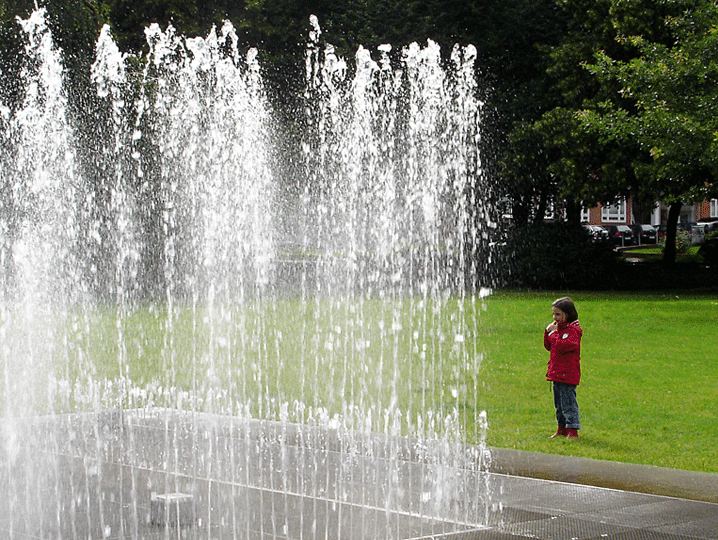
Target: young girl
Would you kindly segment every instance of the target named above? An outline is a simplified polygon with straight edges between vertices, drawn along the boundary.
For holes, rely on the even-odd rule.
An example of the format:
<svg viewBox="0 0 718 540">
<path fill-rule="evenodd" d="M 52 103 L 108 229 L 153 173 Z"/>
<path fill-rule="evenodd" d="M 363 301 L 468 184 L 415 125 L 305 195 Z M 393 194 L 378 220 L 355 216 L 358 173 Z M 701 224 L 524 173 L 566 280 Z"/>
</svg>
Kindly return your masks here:
<svg viewBox="0 0 718 540">
<path fill-rule="evenodd" d="M 580 427 L 579 410 L 576 398 L 576 387 L 580 381 L 580 345 L 582 334 L 582 330 L 579 323 L 577 310 L 571 298 L 564 297 L 556 300 L 552 303 L 553 322 L 546 327 L 544 334 L 544 347 L 550 352 L 550 356 L 546 375 L 546 379 L 553 382 L 554 402 L 558 427 L 556 432 L 551 438 L 562 436 L 570 438 L 577 438 Z"/>
</svg>

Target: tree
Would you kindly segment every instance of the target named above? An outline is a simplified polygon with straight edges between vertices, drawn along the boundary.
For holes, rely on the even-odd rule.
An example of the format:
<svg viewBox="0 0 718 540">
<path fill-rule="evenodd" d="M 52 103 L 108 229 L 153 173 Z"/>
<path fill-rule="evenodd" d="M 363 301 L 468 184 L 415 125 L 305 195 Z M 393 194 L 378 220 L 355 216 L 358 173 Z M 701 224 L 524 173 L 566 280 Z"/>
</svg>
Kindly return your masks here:
<svg viewBox="0 0 718 540">
<path fill-rule="evenodd" d="M 93 57 L 92 52 L 101 26 L 109 20 L 109 6 L 102 0 L 46 0 L 37 3 L 47 10 L 48 25 L 51 29 L 55 45 L 63 49 L 63 59 L 66 70 L 66 75 L 71 85 L 82 84 L 79 80 L 85 78 Z M 35 2 L 31 0 L 0 0 L 0 68 L 8 79 L 15 81 L 21 65 L 23 56 L 20 52 L 24 46 L 24 39 L 20 34 L 20 27 L 17 22 L 16 17 L 27 18 L 35 8 Z M 10 101 L 16 100 L 21 89 L 5 87 L 11 93 Z"/>
<path fill-rule="evenodd" d="M 533 125 L 543 113 L 559 105 L 561 100 L 549 89 L 550 80 L 546 73 L 549 66 L 547 51 L 561 42 L 565 32 L 566 16 L 552 0 L 510 2 L 492 1 L 471 3 L 472 15 L 464 19 L 474 22 L 473 36 L 479 48 L 479 61 L 486 104 L 482 120 L 482 153 L 488 174 L 496 179 L 496 190 L 500 198 L 509 201 L 514 225 L 520 227 L 531 221 L 542 219 L 544 210 L 556 188 L 559 180 L 547 167 L 551 161 L 553 152 L 546 144 L 545 126 Z"/>
<path fill-rule="evenodd" d="M 697 157 L 702 151 L 690 148 L 706 146 L 710 127 L 701 128 L 692 108 L 713 114 L 707 100 L 687 98 L 700 91 L 701 85 L 691 88 L 695 78 L 707 75 L 695 71 L 710 58 L 711 44 L 687 38 L 711 27 L 713 5 L 707 0 L 595 0 L 556 0 L 563 14 L 564 29 L 558 44 L 543 46 L 549 60 L 545 71 L 546 83 L 556 100 L 536 117 L 519 125 L 509 137 L 508 159 L 504 159 L 504 171 L 523 176 L 523 183 L 513 185 L 540 193 L 549 184 L 556 199 L 567 201 L 568 218 L 575 220 L 578 204 L 592 205 L 630 194 L 638 209 L 650 207 L 657 199 L 673 203 L 666 261 L 674 260 L 675 220 L 680 209 L 679 201 L 705 197 L 707 174 L 706 160 Z M 676 68 L 665 69 L 672 62 Z M 674 54 L 671 61 L 663 57 Z M 695 59 L 694 66 L 686 58 Z"/>
<path fill-rule="evenodd" d="M 632 162 L 635 175 L 644 189 L 670 205 L 664 261 L 671 264 L 675 261 L 675 238 L 677 221 L 682 203 L 703 200 L 717 194 L 716 175 L 718 171 L 718 27 L 718 6 L 709 0 L 682 3 L 686 9 L 676 16 L 664 18 L 664 30 L 672 39 L 660 42 L 638 35 L 624 35 L 621 39 L 639 53 L 634 59 L 617 61 L 604 52 L 597 54 L 596 61 L 587 67 L 603 87 L 615 88 L 614 94 L 595 106 L 579 112 L 582 122 L 604 140 L 618 144 L 632 143 L 641 158 Z"/>
</svg>

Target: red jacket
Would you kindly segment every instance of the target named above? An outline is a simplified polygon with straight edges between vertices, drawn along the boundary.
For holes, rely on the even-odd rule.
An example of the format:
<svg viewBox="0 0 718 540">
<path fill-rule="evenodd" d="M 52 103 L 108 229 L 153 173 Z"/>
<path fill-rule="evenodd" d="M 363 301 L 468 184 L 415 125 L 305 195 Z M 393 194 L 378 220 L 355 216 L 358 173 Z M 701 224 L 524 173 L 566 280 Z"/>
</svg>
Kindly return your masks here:
<svg viewBox="0 0 718 540">
<path fill-rule="evenodd" d="M 570 323 L 561 323 L 555 331 L 550 334 L 544 330 L 544 346 L 550 353 L 546 376 L 547 380 L 575 385 L 580 383 L 580 346 L 582 331 L 578 320 Z"/>
</svg>

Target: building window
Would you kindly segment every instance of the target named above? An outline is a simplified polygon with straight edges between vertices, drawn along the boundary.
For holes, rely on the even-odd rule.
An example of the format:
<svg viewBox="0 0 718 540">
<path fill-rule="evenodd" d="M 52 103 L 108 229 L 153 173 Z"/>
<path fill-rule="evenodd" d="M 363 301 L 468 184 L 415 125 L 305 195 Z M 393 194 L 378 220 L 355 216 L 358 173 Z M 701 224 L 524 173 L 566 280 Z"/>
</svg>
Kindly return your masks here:
<svg viewBox="0 0 718 540">
<path fill-rule="evenodd" d="M 713 218 L 718 218 L 718 199 L 711 199 L 710 202 L 710 217 Z"/>
<path fill-rule="evenodd" d="M 617 202 L 609 205 L 604 205 L 602 208 L 602 212 L 601 217 L 603 222 L 626 222 L 626 202 L 625 198 Z"/>
<path fill-rule="evenodd" d="M 590 219 L 590 210 L 587 206 L 582 206 L 581 210 L 580 219 L 582 223 L 589 223 Z"/>
</svg>

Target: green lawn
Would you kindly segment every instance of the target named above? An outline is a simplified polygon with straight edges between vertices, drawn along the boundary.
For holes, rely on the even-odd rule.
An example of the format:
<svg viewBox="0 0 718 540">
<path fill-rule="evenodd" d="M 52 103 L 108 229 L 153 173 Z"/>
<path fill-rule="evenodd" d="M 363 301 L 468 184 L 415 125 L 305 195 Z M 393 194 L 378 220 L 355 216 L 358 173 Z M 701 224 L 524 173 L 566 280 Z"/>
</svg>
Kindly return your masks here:
<svg viewBox="0 0 718 540">
<path fill-rule="evenodd" d="M 477 405 L 465 399 L 477 395 L 480 354 L 475 354 L 474 310 L 482 307 L 449 299 L 441 304 L 398 296 L 393 300 L 364 297 L 302 302 L 295 298 L 237 305 L 217 305 L 212 309 L 177 305 L 170 319 L 164 307 L 136 307 L 118 321 L 114 310 L 99 309 L 73 315 L 55 334 L 57 355 L 51 362 L 56 378 L 69 381 L 63 393 L 45 391 L 45 378 L 34 377 L 34 406 L 40 411 L 68 411 L 97 408 L 98 399 L 104 406 L 112 406 L 120 398 L 125 406 L 188 406 L 193 398 L 198 409 L 234 415 L 240 403 L 258 417 L 278 418 L 282 404 L 289 404 L 289 419 L 297 402 L 316 411 L 325 408 L 328 414 L 370 416 L 373 430 L 386 430 L 386 411 L 401 411 L 401 430 L 411 433 L 421 414 L 423 424 L 431 433 L 431 421 L 441 430 L 444 419 L 456 409 L 466 425 L 473 425 Z M 130 398 L 120 395 L 127 385 L 101 385 L 100 397 L 84 399 L 97 388 L 96 381 L 129 380 Z M 41 402 L 46 395 L 53 395 L 53 403 Z"/>
<path fill-rule="evenodd" d="M 489 412 L 489 443 L 493 446 L 695 470 L 718 472 L 715 447 L 718 440 L 718 297 L 678 293 L 672 294 L 574 293 L 584 333 L 582 351 L 582 381 L 578 391 L 583 427 L 580 441 L 547 440 L 554 427 L 550 383 L 543 381 L 548 353 L 542 347 L 541 331 L 549 321 L 549 304 L 559 294 L 541 293 L 502 293 L 490 297 L 480 324 L 481 344 L 487 355 L 482 367 L 479 404 Z"/>
<path fill-rule="evenodd" d="M 663 256 L 663 244 L 657 245 L 647 245 L 628 249 L 622 252 L 622 257 L 639 258 L 647 262 L 658 262 L 662 260 Z M 698 253 L 700 245 L 692 245 L 683 253 L 678 253 L 675 260 L 679 263 L 703 263 L 703 258 Z"/>
<path fill-rule="evenodd" d="M 578 391 L 583 427 L 579 441 L 548 440 L 555 427 L 550 383 L 543 380 L 548 353 L 542 347 L 542 332 L 550 318 L 550 302 L 563 293 L 502 293 L 475 302 L 450 300 L 440 304 L 397 298 L 304 302 L 294 299 L 213 308 L 176 306 L 173 318 L 158 307 L 136 307 L 118 321 L 114 308 L 76 313 L 53 334 L 58 341 L 56 358 L 44 366 L 40 355 L 33 360 L 37 373 L 21 384 L 33 406 L 58 411 L 118 406 L 139 407 L 150 405 L 190 407 L 232 414 L 245 403 L 253 415 L 277 418 L 284 403 L 293 411 L 298 404 L 364 420 L 371 415 L 373 431 L 388 429 L 386 410 L 401 410 L 403 431 L 443 429 L 443 420 L 455 410 L 469 441 L 478 441 L 476 415 L 484 408 L 489 416 L 488 442 L 492 446 L 705 471 L 718 472 L 718 296 L 675 294 L 574 293 L 584 331 L 582 358 L 583 379 Z M 69 382 L 48 390 L 44 371 L 55 371 L 52 380 Z"/>
</svg>

